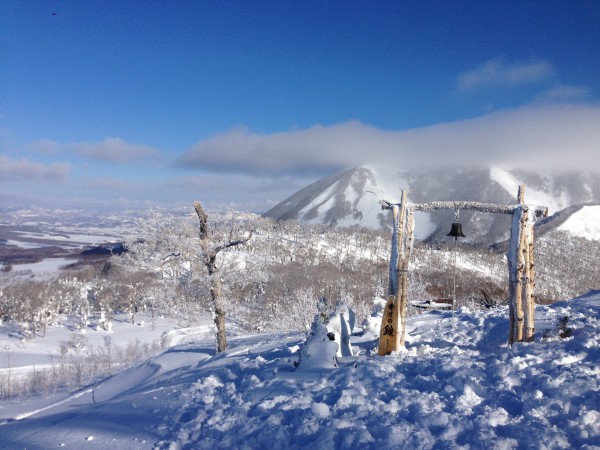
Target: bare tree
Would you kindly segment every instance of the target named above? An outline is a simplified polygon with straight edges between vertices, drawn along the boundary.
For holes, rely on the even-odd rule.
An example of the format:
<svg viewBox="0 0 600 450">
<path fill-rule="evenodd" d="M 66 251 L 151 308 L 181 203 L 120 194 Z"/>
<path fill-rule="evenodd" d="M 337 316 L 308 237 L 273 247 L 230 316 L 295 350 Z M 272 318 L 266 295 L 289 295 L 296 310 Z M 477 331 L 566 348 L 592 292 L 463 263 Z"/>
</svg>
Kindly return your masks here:
<svg viewBox="0 0 600 450">
<path fill-rule="evenodd" d="M 210 280 L 210 292 L 215 314 L 214 320 L 217 328 L 216 338 L 217 344 L 217 353 L 226 350 L 227 346 L 225 326 L 225 320 L 226 310 L 222 288 L 222 281 L 219 274 L 219 267 L 217 264 L 217 257 L 220 252 L 225 249 L 246 243 L 252 236 L 252 230 L 246 237 L 239 239 L 232 238 L 235 232 L 234 226 L 231 229 L 229 235 L 225 242 L 218 244 L 215 242 L 216 238 L 211 237 L 207 223 L 208 216 L 202 208 L 200 202 L 196 201 L 193 204 L 199 219 L 199 232 L 200 244 L 202 251 L 203 261 L 208 273 Z"/>
</svg>

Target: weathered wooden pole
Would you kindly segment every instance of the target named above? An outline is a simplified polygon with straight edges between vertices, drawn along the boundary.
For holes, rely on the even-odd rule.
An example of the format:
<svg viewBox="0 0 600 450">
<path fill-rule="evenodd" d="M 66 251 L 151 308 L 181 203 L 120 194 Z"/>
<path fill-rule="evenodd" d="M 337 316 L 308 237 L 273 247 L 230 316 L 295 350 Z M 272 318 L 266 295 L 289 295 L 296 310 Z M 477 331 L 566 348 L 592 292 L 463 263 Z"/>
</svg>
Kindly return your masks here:
<svg viewBox="0 0 600 450">
<path fill-rule="evenodd" d="M 401 306 L 402 297 L 406 302 L 406 281 L 403 276 L 403 281 L 399 280 L 399 275 L 402 271 L 401 268 L 404 264 L 406 250 L 405 241 L 406 213 L 407 215 L 406 200 L 406 191 L 402 190 L 401 203 L 398 205 L 390 205 L 393 216 L 393 230 L 391 254 L 389 271 L 388 294 L 388 299 L 383 313 L 380 334 L 378 353 L 380 355 L 387 355 L 404 345 L 404 331 L 400 330 L 402 322 L 401 315 L 405 320 L 406 312 L 402 313 Z"/>
<path fill-rule="evenodd" d="M 511 232 L 511 240 L 508 253 L 509 277 L 509 345 L 518 342 L 530 342 L 534 340 L 535 327 L 534 322 L 534 307 L 535 303 L 534 294 L 535 279 L 534 264 L 534 224 L 533 220 L 537 214 L 537 211 L 533 212 L 524 203 L 525 186 L 520 185 L 517 196 L 518 206 L 513 213 Z M 543 215 L 547 215 L 546 210 Z"/>
<path fill-rule="evenodd" d="M 410 257 L 412 252 L 412 247 L 414 239 L 414 213 L 412 209 L 407 208 L 406 216 L 406 230 L 404 237 L 406 242 L 402 256 L 400 271 L 400 284 L 401 286 L 399 308 L 399 317 L 398 348 L 405 348 L 407 306 L 408 302 L 407 298 L 408 290 L 408 278 Z"/>
<path fill-rule="evenodd" d="M 512 213 L 510 240 L 507 256 L 509 275 L 509 345 L 511 345 L 516 341 L 520 341 L 522 336 L 519 332 L 519 313 L 522 314 L 521 305 L 521 271 L 519 270 L 520 262 L 522 234 L 522 218 L 523 212 L 522 203 L 524 192 L 520 186 L 517 197 L 518 201 L 518 206 Z"/>
<path fill-rule="evenodd" d="M 397 292 L 397 280 L 399 259 L 398 238 L 400 221 L 399 217 L 400 213 L 400 209 L 398 205 L 391 205 L 393 223 L 392 234 L 391 250 L 389 267 L 388 286 L 388 296 L 395 296 Z"/>
<path fill-rule="evenodd" d="M 525 254 L 525 293 L 526 303 L 524 306 L 524 333 L 523 340 L 526 342 L 533 342 L 535 331 L 534 318 L 534 313 L 535 299 L 534 295 L 535 279 L 534 254 L 534 224 L 529 215 L 529 211 L 527 211 L 527 219 L 525 223 L 525 246 L 524 250 Z"/>
<path fill-rule="evenodd" d="M 380 333 L 378 350 L 378 354 L 382 356 L 387 355 L 395 350 L 397 329 L 396 325 L 398 320 L 398 304 L 396 295 L 397 289 L 397 271 L 399 254 L 398 245 L 398 240 L 400 220 L 399 217 L 400 213 L 400 209 L 398 205 L 391 205 L 393 222 L 388 281 L 388 298 L 382 314 L 382 321 L 380 327 Z"/>
</svg>

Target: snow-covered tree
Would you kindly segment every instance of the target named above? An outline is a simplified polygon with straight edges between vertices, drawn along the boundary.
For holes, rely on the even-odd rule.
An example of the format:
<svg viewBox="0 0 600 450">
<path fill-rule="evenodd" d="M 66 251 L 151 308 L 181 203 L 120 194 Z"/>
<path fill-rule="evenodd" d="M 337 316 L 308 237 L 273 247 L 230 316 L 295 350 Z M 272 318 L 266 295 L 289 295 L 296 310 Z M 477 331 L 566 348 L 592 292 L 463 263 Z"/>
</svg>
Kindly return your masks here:
<svg viewBox="0 0 600 450">
<path fill-rule="evenodd" d="M 316 316 L 311 327 L 311 332 L 308 337 L 300 352 L 300 358 L 297 370 L 329 369 L 338 368 L 337 351 L 338 353 L 338 344 L 331 338 L 326 326 L 322 322 L 319 316 Z"/>
<path fill-rule="evenodd" d="M 219 262 L 218 257 L 223 251 L 246 243 L 253 233 L 238 233 L 239 226 L 235 220 L 231 220 L 228 225 L 209 223 L 208 217 L 199 202 L 194 202 L 194 208 L 199 221 L 194 224 L 189 215 L 185 217 L 164 214 L 154 209 L 144 220 L 138 221 L 140 237 L 125 244 L 129 252 L 123 257 L 117 257 L 121 268 L 128 267 L 154 274 L 152 281 L 146 285 L 146 298 L 153 311 L 159 309 L 169 312 L 173 316 L 181 315 L 189 320 L 192 310 L 205 304 L 204 297 L 209 296 L 215 316 L 214 320 L 217 328 L 217 348 L 219 352 L 226 350 L 225 320 L 226 308 L 221 270 L 223 264 L 231 265 L 232 261 L 224 258 Z"/>
<path fill-rule="evenodd" d="M 210 284 L 210 293 L 214 308 L 214 319 L 217 329 L 216 339 L 217 341 L 217 351 L 222 353 L 227 347 L 225 324 L 226 307 L 223 296 L 222 281 L 219 272 L 220 267 L 217 263 L 217 257 L 222 250 L 244 244 L 252 237 L 252 231 L 243 237 L 235 236 L 236 232 L 235 227 L 231 227 L 229 235 L 226 239 L 222 240 L 212 234 L 208 226 L 208 216 L 204 211 L 200 203 L 196 201 L 193 205 L 199 219 L 198 234 L 201 253 L 199 256 L 204 264 L 208 273 Z"/>
</svg>

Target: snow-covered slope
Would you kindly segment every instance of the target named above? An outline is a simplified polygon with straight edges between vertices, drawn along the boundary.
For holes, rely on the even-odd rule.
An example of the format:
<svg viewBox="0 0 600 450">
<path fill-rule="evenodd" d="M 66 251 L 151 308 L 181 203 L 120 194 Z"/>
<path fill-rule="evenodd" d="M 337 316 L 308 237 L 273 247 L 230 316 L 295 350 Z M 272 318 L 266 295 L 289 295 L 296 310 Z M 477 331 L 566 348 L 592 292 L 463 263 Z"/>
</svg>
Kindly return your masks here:
<svg viewBox="0 0 600 450">
<path fill-rule="evenodd" d="M 587 173 L 553 174 L 540 174 L 532 171 L 508 170 L 497 168 L 484 169 L 417 171 L 405 172 L 379 163 L 346 170 L 322 179 L 299 191 L 263 215 L 278 220 L 294 219 L 308 222 L 342 226 L 357 225 L 375 228 L 389 225 L 389 215 L 380 209 L 381 200 L 399 201 L 401 189 L 407 189 L 409 202 L 428 202 L 438 200 L 466 200 L 505 204 L 515 204 L 518 185 L 526 185 L 525 199 L 528 204 L 548 207 L 550 215 L 572 205 L 591 202 L 600 203 L 600 177 Z M 468 241 L 484 243 L 498 242 L 508 238 L 510 220 L 507 216 L 462 211 L 460 217 Z M 416 217 L 416 238 L 440 240 L 444 239 L 454 218 L 454 211 L 437 211 L 432 213 L 419 213 Z"/>
<path fill-rule="evenodd" d="M 592 240 L 600 240 L 600 205 L 590 205 L 588 206 L 584 206 L 578 211 L 569 216 L 569 217 L 563 224 L 558 227 L 559 230 L 568 232 L 577 236 Z"/>
<path fill-rule="evenodd" d="M 57 397 L 0 403 L 0 448 L 218 449 L 311 448 L 325 449 L 438 448 L 597 448 L 600 444 L 600 290 L 582 297 L 547 307 L 536 307 L 536 342 L 506 347 L 508 321 L 506 308 L 483 312 L 432 312 L 408 318 L 407 350 L 385 357 L 376 356 L 376 339 L 369 328 L 352 342 L 360 355 L 342 358 L 338 369 L 293 370 L 304 336 L 297 334 L 260 335 L 231 338 L 229 350 L 215 356 L 213 339 L 177 346 L 147 362 L 66 398 Z"/>
<path fill-rule="evenodd" d="M 379 201 L 389 195 L 384 186 L 379 185 L 372 170 L 364 167 L 360 167 L 343 171 L 324 178 L 302 189 L 267 212 L 265 216 L 278 220 L 299 219 L 311 223 L 324 223 L 343 226 L 357 224 L 375 228 L 381 226 L 378 216 L 381 209 Z"/>
</svg>

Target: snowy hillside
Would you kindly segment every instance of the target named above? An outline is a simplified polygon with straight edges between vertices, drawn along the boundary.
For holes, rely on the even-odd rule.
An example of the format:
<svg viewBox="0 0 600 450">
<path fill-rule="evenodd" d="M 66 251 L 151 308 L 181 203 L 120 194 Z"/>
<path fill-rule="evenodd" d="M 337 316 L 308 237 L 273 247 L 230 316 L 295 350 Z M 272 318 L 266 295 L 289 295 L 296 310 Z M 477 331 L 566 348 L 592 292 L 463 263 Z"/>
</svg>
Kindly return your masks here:
<svg viewBox="0 0 600 450">
<path fill-rule="evenodd" d="M 68 397 L 4 402 L 0 404 L 0 448 L 69 448 L 156 449 L 279 448 L 343 449 L 358 448 L 597 448 L 600 444 L 600 291 L 548 307 L 536 307 L 537 342 L 507 347 L 507 310 L 503 308 L 484 312 L 435 312 L 409 317 L 407 350 L 387 357 L 376 356 L 376 340 L 370 328 L 353 338 L 358 355 L 341 359 L 339 368 L 295 371 L 294 364 L 306 336 L 300 334 L 274 334 L 234 337 L 227 352 L 215 355 L 213 336 L 197 335 L 195 342 L 179 345 L 136 367 L 99 382 Z"/>
<path fill-rule="evenodd" d="M 584 206 L 578 211 L 570 216 L 562 225 L 558 227 L 558 230 L 566 231 L 576 236 L 582 237 L 591 240 L 600 240 L 600 205 L 591 205 L 589 206 Z"/>
<path fill-rule="evenodd" d="M 374 228 L 389 226 L 389 218 L 381 212 L 380 204 L 381 200 L 399 201 L 401 189 L 407 189 L 409 202 L 428 202 L 436 200 L 465 200 L 505 204 L 515 204 L 518 186 L 523 183 L 526 187 L 526 203 L 534 205 L 547 206 L 551 215 L 572 205 L 584 203 L 600 203 L 600 177 L 587 173 L 550 174 L 494 168 L 486 169 L 418 171 L 405 172 L 397 168 L 376 163 L 343 171 L 322 179 L 299 191 L 264 214 L 264 216 L 277 220 L 295 219 L 312 223 L 345 226 L 357 225 Z M 465 211 L 461 215 L 468 241 L 490 243 L 502 241 L 508 238 L 509 218 L 502 215 L 481 214 Z M 439 211 L 434 213 L 418 213 L 415 218 L 416 225 L 415 229 L 416 237 L 422 239 L 428 238 L 443 239 L 453 218 L 453 211 Z"/>
</svg>

